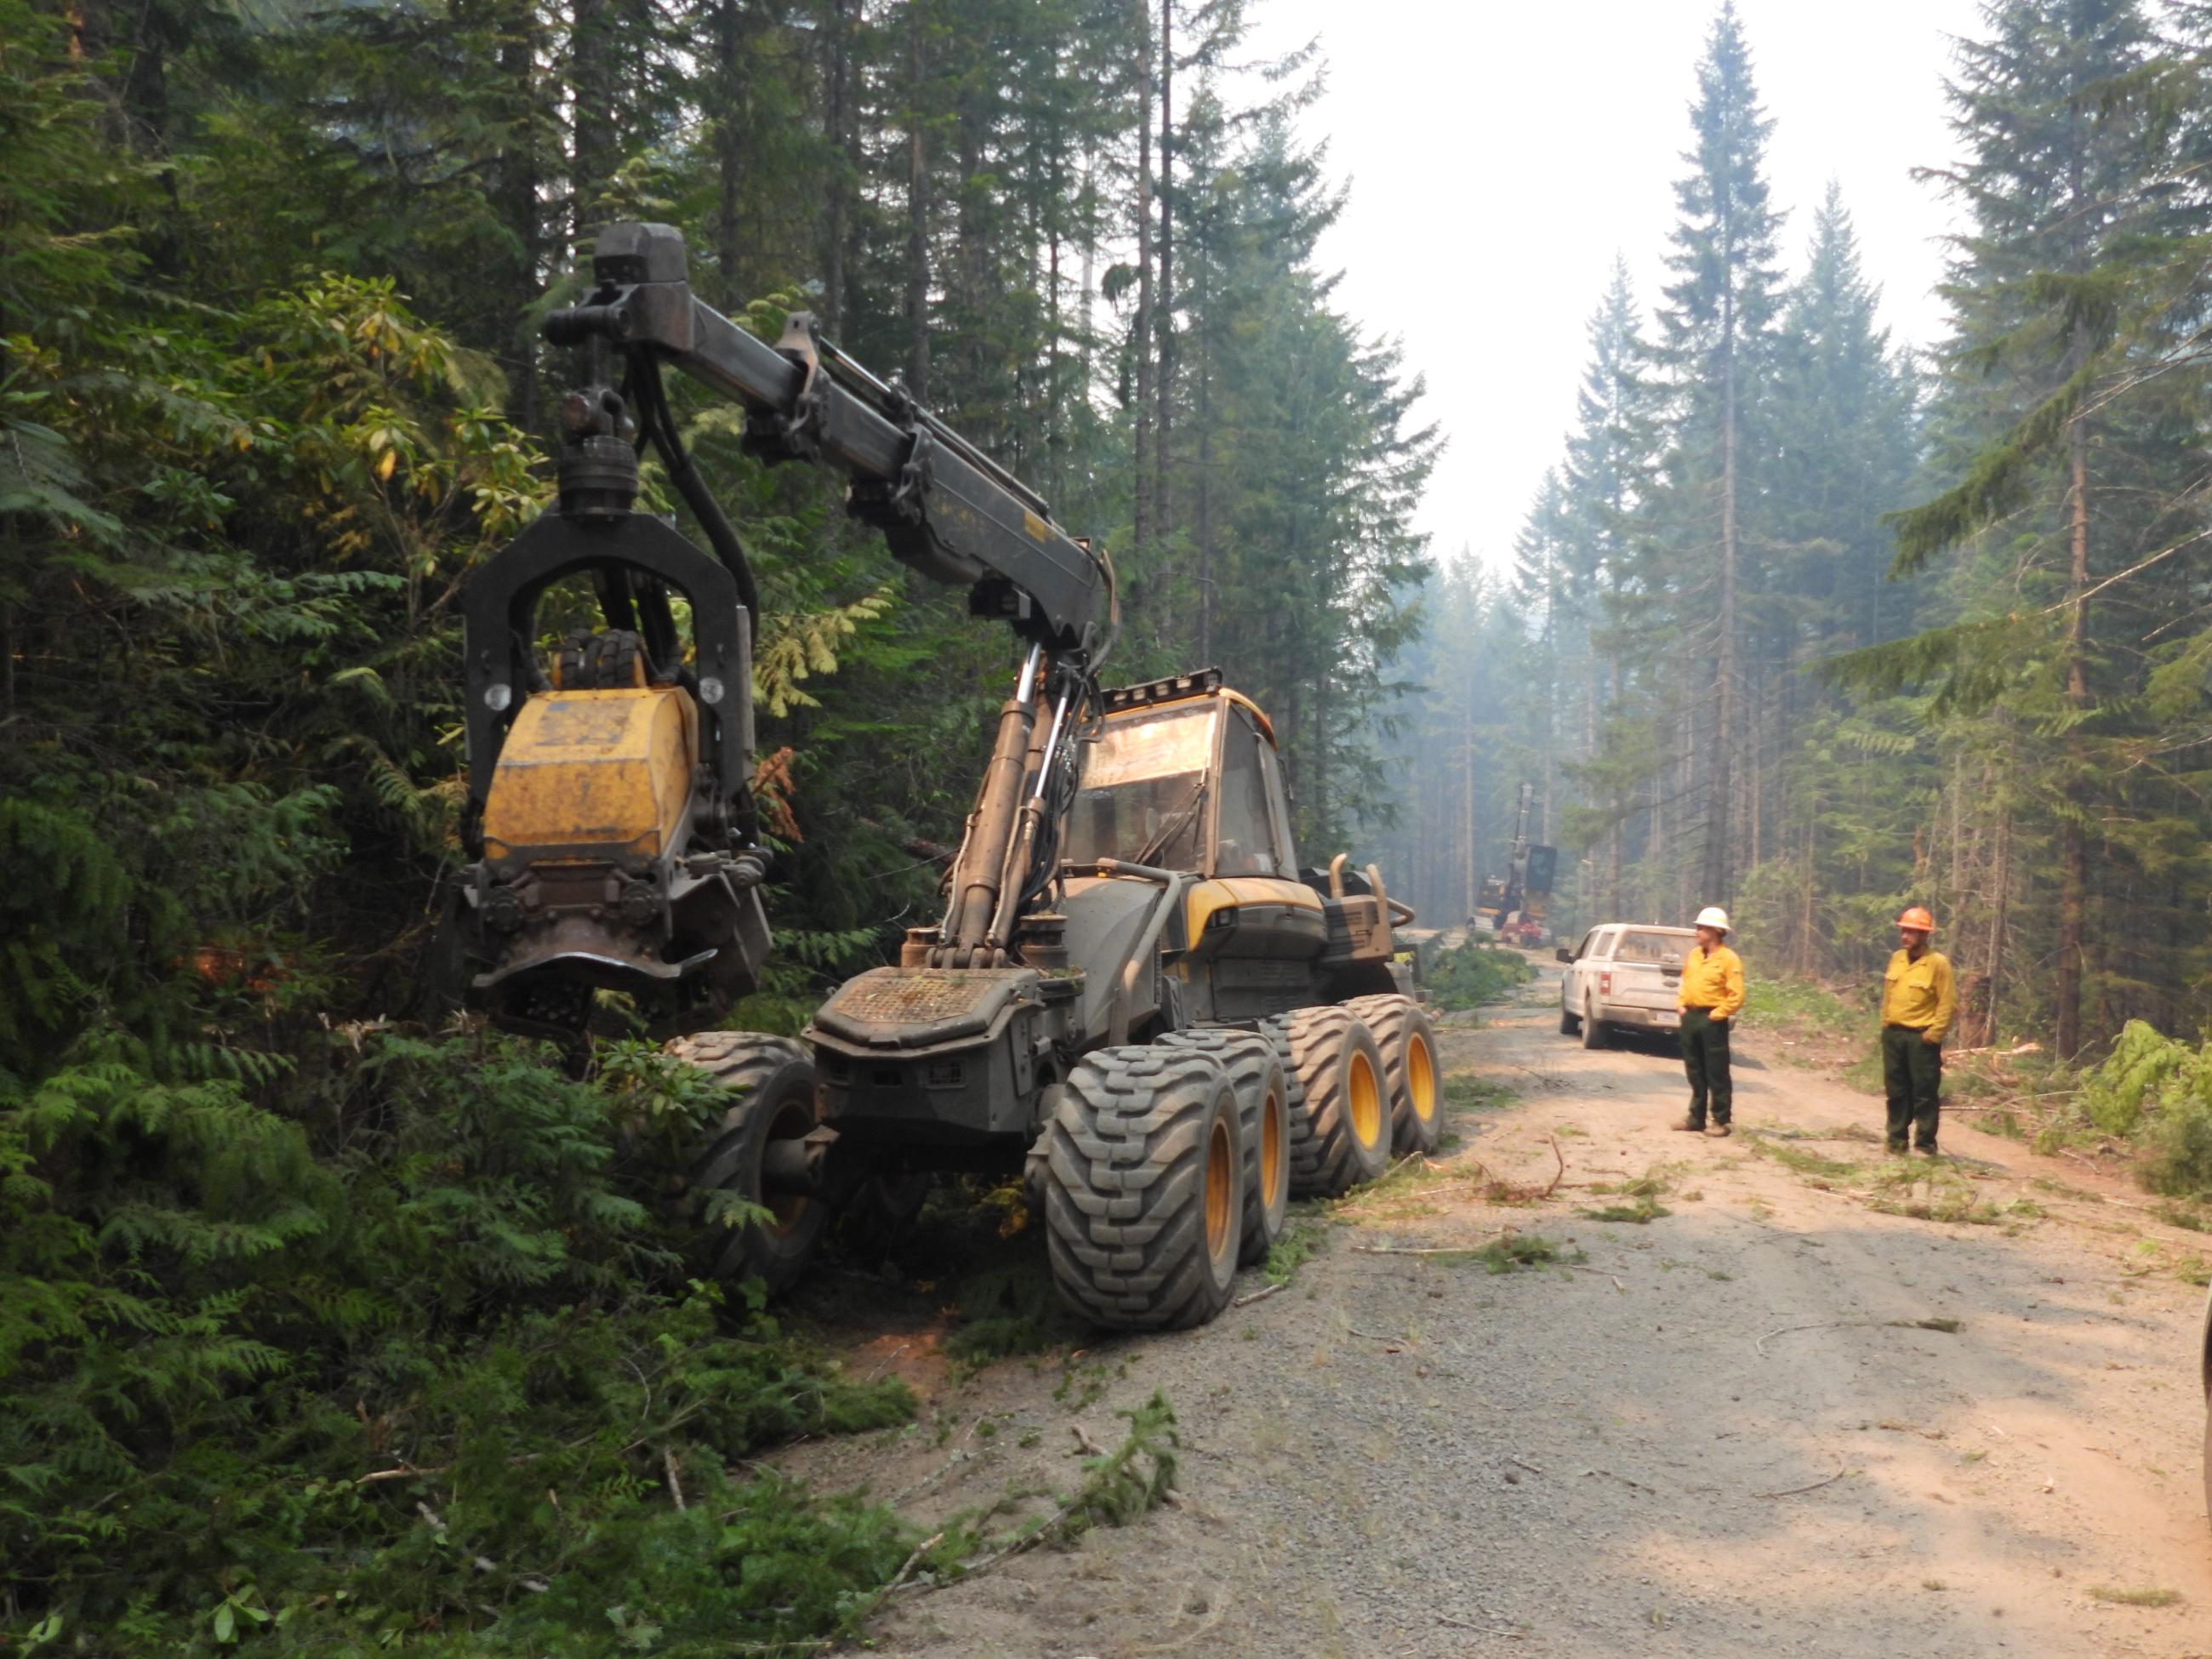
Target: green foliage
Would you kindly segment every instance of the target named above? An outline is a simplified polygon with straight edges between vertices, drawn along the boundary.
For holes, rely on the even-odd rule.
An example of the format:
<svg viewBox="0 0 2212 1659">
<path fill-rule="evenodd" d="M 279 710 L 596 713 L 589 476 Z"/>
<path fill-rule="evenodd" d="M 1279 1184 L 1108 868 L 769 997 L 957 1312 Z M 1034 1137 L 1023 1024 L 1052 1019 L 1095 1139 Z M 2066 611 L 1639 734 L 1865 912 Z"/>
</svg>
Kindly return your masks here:
<svg viewBox="0 0 2212 1659">
<path fill-rule="evenodd" d="M 1511 990 L 1538 977 L 1534 968 L 1519 951 L 1471 941 L 1438 956 L 1425 976 L 1425 986 L 1440 1008 L 1448 1012 L 1463 1011 L 1504 1000 Z"/>
<path fill-rule="evenodd" d="M 682 1279 L 682 1245 L 650 1206 L 653 1165 L 628 1166 L 646 1086 L 635 1054 L 615 1056 L 605 1089 L 566 1081 L 520 1044 L 376 1035 L 331 1053 L 314 1109 L 295 1120 L 254 1104 L 233 1081 L 164 1085 L 121 1061 L 90 1063 L 0 1088 L 0 1536 L 19 1586 L 16 1633 L 57 1618 L 64 1632 L 108 1632 L 91 1652 L 179 1652 L 246 1636 L 290 1650 L 347 1650 L 453 1638 L 533 1651 L 594 1651 L 615 1604 L 678 1642 L 813 1632 L 896 1568 L 910 1541 L 884 1512 L 811 1503 L 771 1477 L 731 1487 L 719 1471 L 759 1446 L 795 1434 L 848 1431 L 902 1420 L 912 1406 L 902 1383 L 854 1383 L 808 1359 L 755 1313 L 724 1311 L 717 1291 Z M 667 1502 L 672 1478 L 697 1496 L 683 1512 Z"/>
<path fill-rule="evenodd" d="M 2145 1152 L 2138 1174 L 2150 1191 L 2189 1199 L 2212 1196 L 2212 1042 L 2192 1045 L 2164 1036 L 2143 1020 L 2128 1022 L 2103 1064 L 2082 1075 L 2081 1108 L 2089 1121 L 2103 1133 L 2137 1139 Z"/>
</svg>

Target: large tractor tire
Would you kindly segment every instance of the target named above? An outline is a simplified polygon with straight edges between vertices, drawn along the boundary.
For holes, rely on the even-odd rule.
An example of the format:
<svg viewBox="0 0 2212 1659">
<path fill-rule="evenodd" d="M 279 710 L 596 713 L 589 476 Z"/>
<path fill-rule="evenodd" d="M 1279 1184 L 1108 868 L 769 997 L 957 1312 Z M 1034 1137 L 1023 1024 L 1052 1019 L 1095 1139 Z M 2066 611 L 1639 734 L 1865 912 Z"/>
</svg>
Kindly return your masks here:
<svg viewBox="0 0 2212 1659">
<path fill-rule="evenodd" d="M 1390 1114 L 1382 1055 L 1364 1022 L 1346 1007 L 1325 1005 L 1297 1010 L 1281 1018 L 1303 1100 L 1291 1118 L 1291 1189 L 1294 1196 L 1335 1197 L 1384 1173 L 1391 1144 Z"/>
<path fill-rule="evenodd" d="M 1167 1034 L 1158 1040 L 1158 1046 L 1187 1048 L 1212 1055 L 1228 1073 L 1237 1095 L 1243 1156 L 1243 1262 L 1249 1266 L 1264 1261 L 1286 1226 L 1290 1185 L 1289 1086 L 1284 1065 L 1271 1037 L 1230 1027 L 1198 1027 Z"/>
<path fill-rule="evenodd" d="M 1434 1152 L 1442 1137 L 1441 1073 L 1435 1030 L 1425 1011 L 1411 996 L 1384 994 L 1353 998 L 1343 1005 L 1365 1021 L 1383 1057 L 1384 1079 L 1391 1103 L 1393 1147 L 1397 1154 Z"/>
<path fill-rule="evenodd" d="M 1061 1087 L 1049 1135 L 1044 1210 L 1049 1259 L 1057 1289 L 1073 1311 L 1104 1328 L 1136 1330 L 1191 1328 L 1212 1321 L 1230 1299 L 1241 1248 L 1243 1160 L 1236 1091 L 1222 1065 L 1210 1054 L 1183 1048 L 1133 1045 L 1097 1050 L 1080 1060 Z"/>
<path fill-rule="evenodd" d="M 802 1139 L 817 1126 L 816 1074 L 805 1047 L 792 1040 L 746 1032 L 712 1032 L 675 1039 L 665 1050 L 708 1074 L 731 1097 L 718 1125 L 691 1170 L 688 1188 L 697 1218 L 711 1228 L 705 1249 L 714 1275 L 733 1284 L 757 1276 L 771 1294 L 786 1288 L 805 1271 L 819 1245 L 829 1218 L 828 1205 L 813 1197 L 764 1192 L 763 1170 L 771 1142 Z M 726 1194 L 763 1206 L 771 1218 L 735 1225 L 712 1220 L 714 1194 Z"/>
</svg>

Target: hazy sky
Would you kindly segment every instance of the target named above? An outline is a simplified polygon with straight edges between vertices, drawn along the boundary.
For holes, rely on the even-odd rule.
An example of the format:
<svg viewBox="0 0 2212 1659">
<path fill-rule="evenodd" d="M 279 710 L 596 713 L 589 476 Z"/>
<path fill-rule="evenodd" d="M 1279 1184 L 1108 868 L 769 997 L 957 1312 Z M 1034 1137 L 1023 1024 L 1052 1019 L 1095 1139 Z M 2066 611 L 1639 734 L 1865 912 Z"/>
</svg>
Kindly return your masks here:
<svg viewBox="0 0 2212 1659">
<path fill-rule="evenodd" d="M 1371 331 L 1397 334 L 1428 387 L 1425 411 L 1449 439 L 1419 520 L 1439 560 L 1468 545 L 1490 560 L 1505 560 L 1528 502 L 1560 452 L 1586 352 L 1585 328 L 1618 251 L 1626 256 L 1646 321 L 1658 295 L 1698 60 L 1720 0 L 1577 0 L 1559 6 L 1481 0 L 1259 0 L 1259 48 L 1276 52 L 1318 35 L 1328 60 L 1328 95 L 1304 123 L 1309 135 L 1328 135 L 1330 173 L 1352 183 L 1348 211 L 1322 250 L 1324 263 L 1344 272 L 1339 303 Z M 1978 0 L 1738 0 L 1762 102 L 1773 125 L 1767 172 L 1790 273 L 1799 270 L 1813 213 L 1832 176 L 1857 227 L 1867 275 L 1883 288 L 1883 319 L 1900 340 L 1932 341 L 1942 317 L 1934 295 L 1951 208 L 1911 167 L 1944 164 L 1954 153 L 1942 88 L 1953 36 L 1976 33 Z"/>
</svg>

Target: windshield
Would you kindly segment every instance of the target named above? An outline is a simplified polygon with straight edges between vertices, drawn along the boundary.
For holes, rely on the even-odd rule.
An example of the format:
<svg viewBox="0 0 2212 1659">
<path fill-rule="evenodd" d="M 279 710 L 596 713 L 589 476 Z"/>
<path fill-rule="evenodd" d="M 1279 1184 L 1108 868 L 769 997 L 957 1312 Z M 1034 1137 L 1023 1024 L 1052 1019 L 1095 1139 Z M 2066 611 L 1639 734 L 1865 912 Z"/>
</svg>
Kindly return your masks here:
<svg viewBox="0 0 2212 1659">
<path fill-rule="evenodd" d="M 1618 961 L 1678 965 L 1683 962 L 1694 943 L 1694 935 L 1650 930 L 1631 930 L 1625 934 L 1613 957 Z"/>
<path fill-rule="evenodd" d="M 1206 810 L 1206 783 L 1212 757 L 1216 708 L 1208 703 L 1111 720 L 1098 739 L 1085 745 L 1082 782 L 1067 824 L 1063 857 L 1084 864 L 1108 858 L 1181 869 L 1197 868 Z"/>
</svg>

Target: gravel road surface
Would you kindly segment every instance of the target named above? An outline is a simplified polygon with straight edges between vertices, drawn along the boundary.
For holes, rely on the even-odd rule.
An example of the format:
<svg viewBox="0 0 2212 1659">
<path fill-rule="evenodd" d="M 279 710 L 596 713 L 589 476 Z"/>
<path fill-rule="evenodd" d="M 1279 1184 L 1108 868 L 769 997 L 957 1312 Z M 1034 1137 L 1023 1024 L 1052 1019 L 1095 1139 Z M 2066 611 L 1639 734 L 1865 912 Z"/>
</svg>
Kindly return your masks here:
<svg viewBox="0 0 2212 1659">
<path fill-rule="evenodd" d="M 927 1518 L 1025 1488 L 1071 1490 L 1081 1441 L 1115 1442 L 1115 1412 L 1164 1389 L 1184 1440 L 1181 1503 L 1060 1552 L 1037 1551 L 899 1606 L 875 1630 L 889 1654 L 1065 1659 L 1194 1652 L 1212 1659 L 1501 1654 L 1531 1659 L 1648 1656 L 2212 1656 L 2212 1533 L 2202 1511 L 2193 1340 L 2203 1294 L 2174 1271 L 2208 1242 L 2160 1224 L 2123 1184 L 1949 1121 L 1946 1178 L 1909 1189 L 1884 1187 L 1879 1103 L 1781 1060 L 1753 1031 L 1739 1039 L 1737 1135 L 1723 1141 L 1668 1131 L 1684 1097 L 1680 1063 L 1662 1043 L 1586 1051 L 1556 1030 L 1556 969 L 1509 1006 L 1443 1023 L 1447 1073 L 1513 1091 L 1504 1103 L 1455 1109 L 1455 1145 L 1380 1190 L 1314 1215 L 1320 1248 L 1286 1287 L 1189 1334 L 1107 1341 L 1071 1358 L 1005 1361 L 959 1385 L 943 1375 L 923 1425 L 797 1453 L 793 1466 L 828 1486 L 862 1486 Z M 1580 1263 L 1495 1273 L 1465 1256 L 1410 1254 L 1486 1243 L 1507 1232 L 1546 1239 Z M 1589 1215 L 1637 1198 L 1590 1190 L 1650 1175 L 1664 1213 L 1638 1224 Z"/>
</svg>

